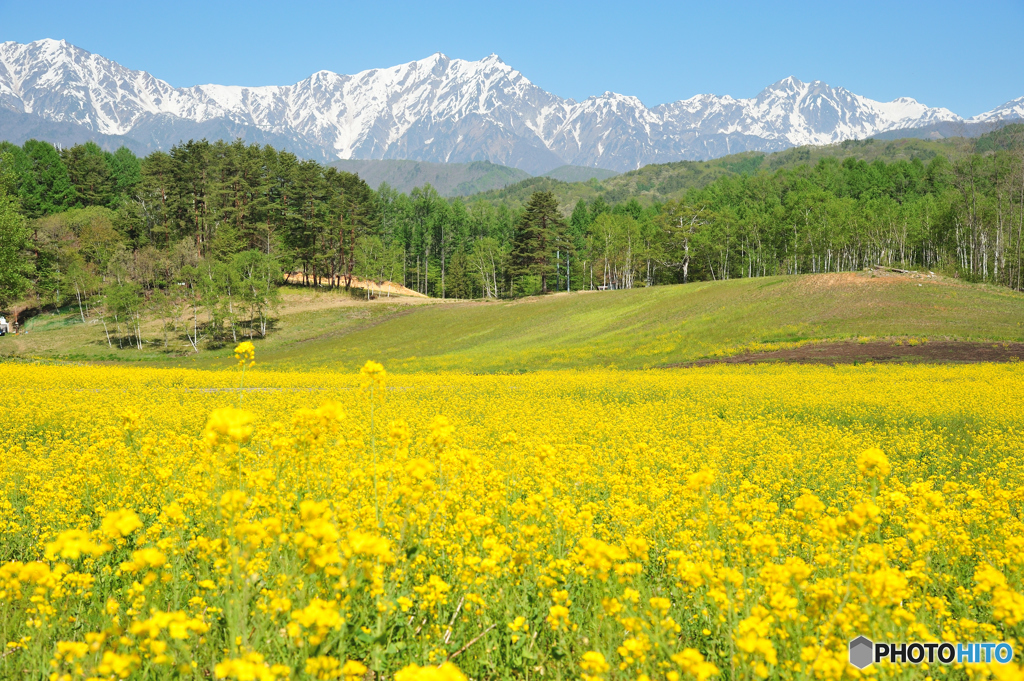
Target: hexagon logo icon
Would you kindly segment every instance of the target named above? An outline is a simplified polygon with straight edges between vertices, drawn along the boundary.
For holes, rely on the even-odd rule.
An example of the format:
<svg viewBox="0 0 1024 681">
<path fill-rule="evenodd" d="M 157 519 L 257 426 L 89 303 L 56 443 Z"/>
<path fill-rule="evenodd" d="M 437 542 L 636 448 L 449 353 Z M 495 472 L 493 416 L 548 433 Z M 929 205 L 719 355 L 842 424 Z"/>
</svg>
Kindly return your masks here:
<svg viewBox="0 0 1024 681">
<path fill-rule="evenodd" d="M 849 642 L 849 663 L 859 669 L 864 669 L 873 663 L 873 642 L 863 636 L 859 636 Z"/>
</svg>

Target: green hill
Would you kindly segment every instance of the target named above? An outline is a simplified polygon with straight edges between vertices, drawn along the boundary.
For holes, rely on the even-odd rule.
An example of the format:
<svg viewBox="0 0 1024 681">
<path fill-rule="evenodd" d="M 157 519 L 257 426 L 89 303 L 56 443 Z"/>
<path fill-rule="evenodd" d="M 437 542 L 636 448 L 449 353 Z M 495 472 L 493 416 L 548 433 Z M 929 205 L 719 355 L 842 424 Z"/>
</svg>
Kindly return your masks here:
<svg viewBox="0 0 1024 681">
<path fill-rule="evenodd" d="M 1000 341 L 1024 341 L 1024 295 L 999 287 L 963 283 L 952 279 L 896 275 L 882 276 L 867 272 L 746 279 L 616 291 L 563 294 L 504 302 L 414 300 L 361 302 L 343 294 L 288 288 L 271 336 L 257 342 L 257 359 L 263 368 L 354 370 L 369 358 L 383 362 L 393 371 L 452 369 L 473 372 L 498 372 L 614 366 L 620 368 L 658 367 L 767 348 L 764 344 L 843 339 L 865 336 Z M 101 325 L 78 323 L 77 309 L 39 316 L 26 325 L 29 333 L 0 339 L 0 354 L 92 361 L 130 360 L 210 368 L 230 365 L 232 343 L 194 355 L 186 354 L 187 342 L 172 333 L 169 352 L 162 349 L 162 330 L 154 321 L 143 333 L 148 342 L 145 351 L 108 349 Z"/>
<path fill-rule="evenodd" d="M 463 196 L 504 187 L 531 177 L 525 171 L 484 161 L 465 163 L 438 163 L 404 160 L 339 160 L 328 164 L 340 170 L 357 174 L 375 189 L 385 182 L 394 189 L 406 193 L 417 187 L 421 187 L 429 183 L 444 197 Z"/>
<path fill-rule="evenodd" d="M 328 165 L 347 172 L 356 173 L 372 187 L 377 188 L 384 182 L 394 189 L 405 193 L 429 183 L 444 197 L 465 196 L 499 189 L 534 178 L 524 171 L 486 161 L 466 163 L 438 163 L 418 161 L 385 159 L 381 160 L 337 160 Z M 586 182 L 592 179 L 603 180 L 616 176 L 617 172 L 605 169 L 566 165 L 545 173 L 542 177 L 564 182 Z"/>
<path fill-rule="evenodd" d="M 384 182 L 404 193 L 429 183 L 444 197 L 462 196 L 505 204 L 513 208 L 524 205 L 534 191 L 553 191 L 564 209 L 569 210 L 580 199 L 591 201 L 599 197 L 612 204 L 635 198 L 645 205 L 681 197 L 688 189 L 704 187 L 720 177 L 790 169 L 803 164 L 812 165 L 827 157 L 843 160 L 850 158 L 871 162 L 878 160 L 886 162 L 919 159 L 925 163 L 938 155 L 952 156 L 976 152 L 982 153 L 1021 144 L 1024 139 L 1024 124 L 1008 124 L 976 137 L 946 137 L 920 132 L 923 138 L 907 137 L 888 139 L 886 134 L 863 140 L 850 140 L 832 145 L 796 147 L 775 153 L 745 152 L 707 161 L 687 161 L 647 165 L 637 170 L 619 174 L 609 170 L 564 165 L 535 178 L 524 171 L 483 161 L 470 163 L 434 163 L 401 160 L 335 161 L 331 165 L 345 171 L 358 173 L 374 189 Z"/>
<path fill-rule="evenodd" d="M 975 138 L 952 138 L 932 140 L 909 138 L 886 140 L 881 139 L 851 140 L 831 145 L 797 147 L 774 153 L 746 152 L 708 161 L 685 161 L 650 165 L 606 179 L 570 182 L 553 176 L 529 178 L 502 188 L 480 193 L 471 198 L 505 203 L 511 207 L 522 206 L 534 191 L 553 191 L 562 207 L 568 210 L 580 199 L 591 201 L 599 197 L 612 204 L 634 198 L 646 205 L 681 197 L 688 189 L 704 187 L 720 177 L 790 169 L 802 164 L 813 165 L 826 156 L 843 160 L 850 158 L 871 162 L 878 160 L 889 162 L 918 159 L 926 163 L 937 155 L 954 156 L 978 151 L 982 153 L 1015 144 L 1024 136 L 1024 124 L 1013 124 Z"/>
<path fill-rule="evenodd" d="M 1024 296 L 1004 289 L 929 278 L 880 277 L 861 273 L 734 280 L 616 291 L 564 294 L 506 302 L 429 305 L 405 310 L 344 333 L 262 351 L 261 356 L 272 364 L 297 368 L 344 366 L 354 369 L 367 359 L 383 361 L 397 371 L 450 369 L 474 372 L 519 371 L 607 366 L 634 368 L 665 366 L 753 348 L 764 343 L 859 337 L 915 336 L 1014 341 L 1024 339 Z"/>
<path fill-rule="evenodd" d="M 543 174 L 542 176 L 565 182 L 587 182 L 592 179 L 603 180 L 613 177 L 619 174 L 615 171 L 605 169 L 566 165 L 555 169 Z"/>
</svg>

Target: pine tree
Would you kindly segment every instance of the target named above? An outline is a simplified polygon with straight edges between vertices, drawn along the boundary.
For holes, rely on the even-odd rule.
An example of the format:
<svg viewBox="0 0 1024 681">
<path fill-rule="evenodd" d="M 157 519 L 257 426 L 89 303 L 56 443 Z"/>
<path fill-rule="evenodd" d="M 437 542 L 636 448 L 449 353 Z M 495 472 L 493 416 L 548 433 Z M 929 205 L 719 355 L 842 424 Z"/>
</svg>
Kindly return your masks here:
<svg viewBox="0 0 1024 681">
<path fill-rule="evenodd" d="M 547 277 L 552 274 L 556 274 L 556 252 L 564 241 L 567 225 L 559 210 L 557 200 L 552 192 L 534 192 L 518 224 L 512 247 L 512 275 L 517 276 L 540 276 L 541 293 L 547 293 Z"/>
<path fill-rule="evenodd" d="M 460 247 L 452 256 L 447 269 L 446 296 L 450 298 L 467 299 L 474 297 L 474 287 L 465 250 Z"/>
<path fill-rule="evenodd" d="M 574 239 L 582 239 L 590 227 L 592 220 L 584 200 L 579 199 L 572 213 L 569 221 L 571 233 Z"/>
<path fill-rule="evenodd" d="M 28 217 L 34 218 L 61 212 L 75 205 L 75 189 L 69 177 L 67 169 L 56 149 L 49 143 L 29 139 L 24 145 L 26 164 L 21 190 L 22 209 Z"/>
<path fill-rule="evenodd" d="M 211 214 L 210 199 L 213 187 L 212 157 L 210 144 L 206 139 L 199 141 L 191 140 L 185 144 L 172 148 L 170 155 L 172 163 L 174 192 L 171 215 L 181 236 L 186 236 L 193 239 L 201 256 L 205 255 L 217 221 Z"/>
<path fill-rule="evenodd" d="M 119 204 L 129 199 L 140 185 L 142 181 L 141 163 L 134 153 L 126 147 L 122 146 L 113 153 L 105 155 L 114 194 L 113 203 Z"/>
<path fill-rule="evenodd" d="M 139 204 L 143 212 L 144 226 L 139 230 L 141 239 L 167 249 L 172 242 L 177 240 L 173 220 L 173 210 L 175 203 L 175 193 L 174 188 L 175 180 L 174 163 L 170 155 L 161 151 L 155 151 L 147 156 L 141 164 L 141 183 L 138 188 L 142 194 Z"/>
<path fill-rule="evenodd" d="M 115 195 L 115 183 L 108 168 L 107 156 L 98 145 L 90 141 L 83 145 L 76 145 L 63 151 L 61 157 L 67 169 L 69 179 L 74 186 L 79 206 L 109 206 Z"/>
</svg>

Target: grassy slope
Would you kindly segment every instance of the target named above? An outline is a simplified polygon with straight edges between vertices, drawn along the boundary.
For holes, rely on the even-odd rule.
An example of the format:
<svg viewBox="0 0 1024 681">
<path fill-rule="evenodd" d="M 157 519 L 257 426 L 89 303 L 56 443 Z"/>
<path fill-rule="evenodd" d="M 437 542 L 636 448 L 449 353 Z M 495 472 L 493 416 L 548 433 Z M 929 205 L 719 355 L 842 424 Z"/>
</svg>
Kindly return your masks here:
<svg viewBox="0 0 1024 681">
<path fill-rule="evenodd" d="M 511 302 L 456 302 L 399 305 L 382 301 L 356 305 L 327 295 L 285 308 L 278 331 L 256 345 L 258 358 L 263 367 L 353 370 L 369 359 L 381 360 L 393 371 L 452 369 L 476 372 L 515 371 L 603 366 L 635 368 L 664 366 L 735 351 L 757 344 L 866 336 L 901 336 L 1024 341 L 1024 296 L 1005 289 L 940 280 L 857 273 L 737 280 L 608 292 L 564 294 Z M 108 351 L 99 326 L 67 323 L 71 316 L 55 317 L 49 330 L 38 324 L 28 336 L 0 339 L 0 353 L 19 347 L 19 354 L 92 360 L 131 359 L 200 367 L 218 367 L 230 362 L 231 346 L 186 357 L 162 355 L 160 349 Z"/>
<path fill-rule="evenodd" d="M 97 319 L 87 318 L 87 324 L 81 323 L 77 307 L 69 306 L 56 313 L 48 311 L 26 321 L 22 334 L 0 338 L 0 357 L 9 356 L 52 358 L 95 362 L 116 361 L 199 364 L 222 363 L 234 347 L 230 339 L 221 347 L 203 351 L 197 356 L 192 353 L 183 331 L 190 320 L 180 320 L 177 333 L 169 333 L 169 348 L 164 350 L 161 324 L 155 320 L 149 320 L 143 328 L 144 348 L 141 352 L 129 346 L 119 350 L 116 337 L 112 348 L 108 347 L 103 328 Z M 376 323 L 380 320 L 402 312 L 408 305 L 437 304 L 432 300 L 387 298 L 366 302 L 359 296 L 327 291 L 321 292 L 293 287 L 280 288 L 282 300 L 274 327 L 266 340 L 257 340 L 262 349 L 279 349 L 302 343 L 312 338 L 329 339 Z"/>
<path fill-rule="evenodd" d="M 1024 339 L 1024 296 L 1001 289 L 942 281 L 851 274 L 759 279 L 532 298 L 517 302 L 449 304 L 406 308 L 375 318 L 372 322 L 289 345 L 268 346 L 260 355 L 269 364 L 298 368 L 331 367 L 353 369 L 369 358 L 387 362 L 394 370 L 455 369 L 480 372 L 604 366 L 639 368 L 684 362 L 759 343 L 863 336 L 912 336 L 1005 340 Z"/>
</svg>

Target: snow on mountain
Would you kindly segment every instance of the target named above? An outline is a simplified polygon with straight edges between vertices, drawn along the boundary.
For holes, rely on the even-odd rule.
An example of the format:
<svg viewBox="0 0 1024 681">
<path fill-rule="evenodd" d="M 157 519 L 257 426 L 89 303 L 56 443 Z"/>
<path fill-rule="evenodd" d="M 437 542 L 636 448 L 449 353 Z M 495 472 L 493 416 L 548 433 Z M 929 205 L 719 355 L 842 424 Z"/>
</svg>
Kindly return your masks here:
<svg viewBox="0 0 1024 681">
<path fill-rule="evenodd" d="M 492 54 L 479 61 L 453 60 L 440 53 L 406 64 L 349 75 L 320 71 L 294 85 L 254 87 L 211 85 L 176 88 L 142 71 L 134 71 L 62 41 L 43 40 L 27 44 L 0 43 L 0 108 L 52 122 L 80 126 L 95 133 L 144 140 L 153 147 L 166 148 L 188 135 L 237 135 L 253 141 L 282 143 L 299 153 L 324 159 L 409 159 L 440 162 L 487 160 L 537 173 L 567 164 L 626 171 L 653 162 L 709 158 L 745 150 L 772 151 L 796 145 L 830 143 L 894 130 L 962 119 L 946 109 L 930 108 L 907 97 L 881 103 L 817 81 L 808 84 L 791 77 L 775 83 L 750 100 L 706 94 L 648 109 L 638 98 L 608 92 L 579 102 L 549 94 Z M 1024 117 L 1024 97 L 971 120 Z"/>
<path fill-rule="evenodd" d="M 979 122 L 987 122 L 1011 119 L 1024 119 L 1024 96 L 1010 101 L 992 110 L 969 119 L 970 123 Z"/>
</svg>

